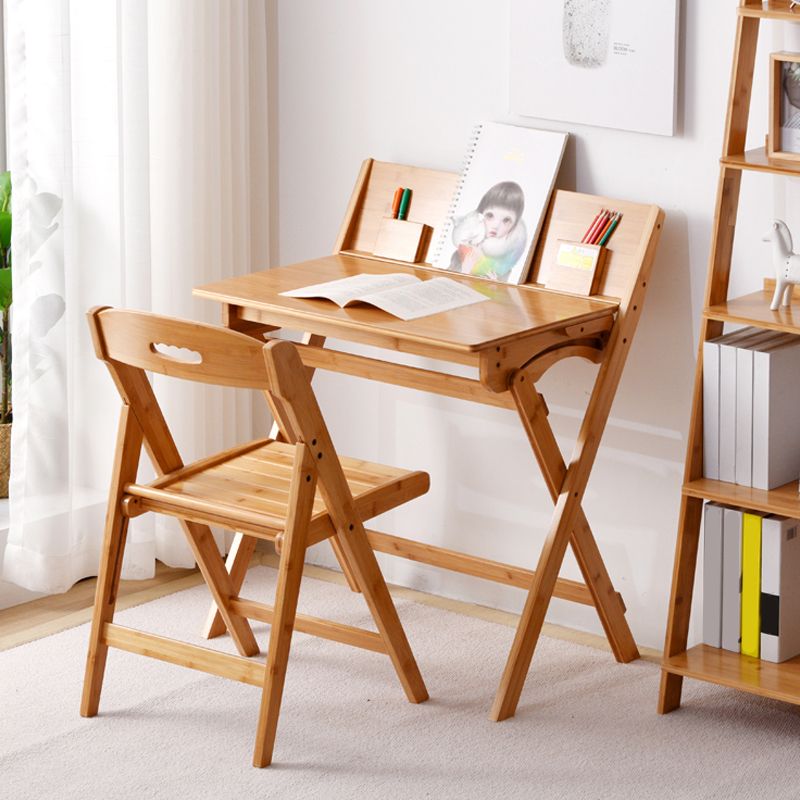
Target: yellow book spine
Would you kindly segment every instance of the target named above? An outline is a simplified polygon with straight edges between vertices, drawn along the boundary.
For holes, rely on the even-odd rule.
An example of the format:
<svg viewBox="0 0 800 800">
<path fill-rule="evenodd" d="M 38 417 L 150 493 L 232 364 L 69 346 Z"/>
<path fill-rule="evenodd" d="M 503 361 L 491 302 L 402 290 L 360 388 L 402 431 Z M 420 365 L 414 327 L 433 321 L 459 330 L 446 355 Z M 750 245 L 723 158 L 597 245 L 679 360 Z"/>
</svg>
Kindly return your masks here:
<svg viewBox="0 0 800 800">
<path fill-rule="evenodd" d="M 742 566 L 741 653 L 758 659 L 760 655 L 760 605 L 761 583 L 761 541 L 762 521 L 761 516 L 744 512 L 742 531 Z"/>
</svg>

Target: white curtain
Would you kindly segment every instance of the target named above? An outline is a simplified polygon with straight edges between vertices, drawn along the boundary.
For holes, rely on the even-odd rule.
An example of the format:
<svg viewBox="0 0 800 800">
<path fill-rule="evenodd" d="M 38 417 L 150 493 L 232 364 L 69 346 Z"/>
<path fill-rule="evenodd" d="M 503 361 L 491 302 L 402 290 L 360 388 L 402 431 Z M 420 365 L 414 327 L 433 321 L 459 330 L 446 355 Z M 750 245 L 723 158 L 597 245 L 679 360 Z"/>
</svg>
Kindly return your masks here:
<svg viewBox="0 0 800 800">
<path fill-rule="evenodd" d="M 210 321 L 219 320 L 219 309 L 191 297 L 192 286 L 267 266 L 267 69 L 265 0 L 6 0 L 9 126 L 9 162 L 13 184 L 13 384 L 12 473 L 10 493 L 11 528 L 3 563 L 3 579 L 36 591 L 57 592 L 96 572 L 119 403 L 108 372 L 93 354 L 84 312 L 98 304 L 137 308 Z M 154 384 L 185 460 L 225 447 L 252 434 L 252 398 L 158 379 Z M 122 577 L 152 577 L 156 557 L 175 567 L 194 564 L 188 545 L 168 522 L 132 525 Z"/>
</svg>

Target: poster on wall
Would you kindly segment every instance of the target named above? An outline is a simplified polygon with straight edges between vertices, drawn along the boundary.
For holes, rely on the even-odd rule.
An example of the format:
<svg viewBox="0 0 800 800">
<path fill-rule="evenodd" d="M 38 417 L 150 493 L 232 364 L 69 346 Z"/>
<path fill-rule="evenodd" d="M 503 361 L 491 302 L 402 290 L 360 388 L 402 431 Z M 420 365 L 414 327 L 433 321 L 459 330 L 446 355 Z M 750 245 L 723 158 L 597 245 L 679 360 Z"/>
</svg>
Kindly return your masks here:
<svg viewBox="0 0 800 800">
<path fill-rule="evenodd" d="M 675 129 L 675 110 L 678 16 L 678 0 L 512 0 L 510 76 L 510 104 L 512 113 L 539 118 L 673 136 Z"/>
</svg>

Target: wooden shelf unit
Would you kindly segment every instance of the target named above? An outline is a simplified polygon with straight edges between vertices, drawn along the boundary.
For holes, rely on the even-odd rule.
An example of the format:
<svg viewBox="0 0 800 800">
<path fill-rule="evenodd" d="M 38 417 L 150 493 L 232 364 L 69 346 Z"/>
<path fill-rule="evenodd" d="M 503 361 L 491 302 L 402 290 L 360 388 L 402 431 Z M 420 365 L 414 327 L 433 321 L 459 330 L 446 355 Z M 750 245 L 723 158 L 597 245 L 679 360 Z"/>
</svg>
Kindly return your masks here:
<svg viewBox="0 0 800 800">
<path fill-rule="evenodd" d="M 742 175 L 745 170 L 792 176 L 800 176 L 800 164 L 768 159 L 764 148 L 745 151 L 753 74 L 761 19 L 800 22 L 800 7 L 790 12 L 788 0 L 773 0 L 764 6 L 759 0 L 740 0 L 730 89 L 704 303 L 685 467 L 658 708 L 662 714 L 680 707 L 683 679 L 687 677 L 711 682 L 800 705 L 800 657 L 777 665 L 735 653 L 702 645 L 686 649 L 697 563 L 704 501 L 710 500 L 733 506 L 800 518 L 800 497 L 797 480 L 770 492 L 703 478 L 703 432 L 702 427 L 703 343 L 722 334 L 725 323 L 754 326 L 800 335 L 800 303 L 775 312 L 769 310 L 772 291 L 768 284 L 763 290 L 738 298 L 728 298 L 732 254 Z"/>
</svg>

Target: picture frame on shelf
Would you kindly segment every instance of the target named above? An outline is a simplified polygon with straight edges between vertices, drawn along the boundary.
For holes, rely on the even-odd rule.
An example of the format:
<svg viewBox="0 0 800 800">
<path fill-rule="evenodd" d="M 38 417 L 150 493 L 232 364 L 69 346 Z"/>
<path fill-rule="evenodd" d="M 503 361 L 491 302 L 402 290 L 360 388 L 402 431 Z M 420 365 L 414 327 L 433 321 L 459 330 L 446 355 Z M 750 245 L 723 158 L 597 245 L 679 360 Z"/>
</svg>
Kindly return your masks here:
<svg viewBox="0 0 800 800">
<path fill-rule="evenodd" d="M 784 52 L 777 52 L 770 55 L 770 105 L 769 132 L 767 144 L 767 154 L 769 158 L 800 161 L 800 53 Z"/>
</svg>

